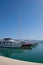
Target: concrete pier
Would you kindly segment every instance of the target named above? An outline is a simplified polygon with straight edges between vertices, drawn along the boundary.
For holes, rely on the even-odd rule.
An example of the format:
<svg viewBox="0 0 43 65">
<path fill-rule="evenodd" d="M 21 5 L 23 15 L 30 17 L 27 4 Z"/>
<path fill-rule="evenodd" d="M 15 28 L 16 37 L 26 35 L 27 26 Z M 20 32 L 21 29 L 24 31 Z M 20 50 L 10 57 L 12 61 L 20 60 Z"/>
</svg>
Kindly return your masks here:
<svg viewBox="0 0 43 65">
<path fill-rule="evenodd" d="M 39 63 L 28 62 L 19 60 L 7 58 L 7 57 L 0 56 L 0 65 L 43 65 L 43 64 Z"/>
</svg>

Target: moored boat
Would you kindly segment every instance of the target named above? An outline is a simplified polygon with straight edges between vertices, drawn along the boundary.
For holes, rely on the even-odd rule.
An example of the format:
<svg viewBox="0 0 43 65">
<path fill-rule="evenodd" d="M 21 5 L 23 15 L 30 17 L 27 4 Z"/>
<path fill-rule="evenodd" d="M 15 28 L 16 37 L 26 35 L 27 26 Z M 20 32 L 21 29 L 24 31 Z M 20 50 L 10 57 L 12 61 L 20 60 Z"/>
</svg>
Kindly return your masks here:
<svg viewBox="0 0 43 65">
<path fill-rule="evenodd" d="M 0 41 L 0 47 L 6 47 L 13 48 L 17 48 L 22 46 L 21 41 L 16 41 L 13 39 L 9 38 L 5 38 L 1 40 Z"/>
<path fill-rule="evenodd" d="M 32 43 L 27 41 L 24 41 L 22 45 L 22 47 L 31 46 L 32 46 Z"/>
</svg>

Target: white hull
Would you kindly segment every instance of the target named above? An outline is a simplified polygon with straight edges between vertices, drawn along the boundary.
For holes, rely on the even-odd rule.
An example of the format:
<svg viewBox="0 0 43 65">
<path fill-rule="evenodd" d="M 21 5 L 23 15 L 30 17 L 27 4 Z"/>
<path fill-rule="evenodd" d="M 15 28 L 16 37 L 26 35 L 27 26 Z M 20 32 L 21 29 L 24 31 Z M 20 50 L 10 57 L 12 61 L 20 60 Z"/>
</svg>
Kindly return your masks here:
<svg viewBox="0 0 43 65">
<path fill-rule="evenodd" d="M 6 44 L 2 43 L 1 43 L 0 47 L 14 47 L 12 48 L 21 47 L 23 45 L 19 43 L 4 43 Z"/>
</svg>

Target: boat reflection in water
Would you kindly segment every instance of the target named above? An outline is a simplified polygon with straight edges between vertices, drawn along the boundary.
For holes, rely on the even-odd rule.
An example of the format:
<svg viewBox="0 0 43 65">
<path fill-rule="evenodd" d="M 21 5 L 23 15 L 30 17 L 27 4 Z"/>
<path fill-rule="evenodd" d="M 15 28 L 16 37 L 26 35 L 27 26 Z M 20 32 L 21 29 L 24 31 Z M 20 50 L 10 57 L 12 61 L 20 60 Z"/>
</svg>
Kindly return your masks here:
<svg viewBox="0 0 43 65">
<path fill-rule="evenodd" d="M 32 44 L 32 46 L 26 46 L 19 48 L 0 48 L 0 55 L 2 56 L 9 57 L 9 58 L 21 60 L 26 61 L 32 62 L 43 63 L 43 44 L 41 43 L 37 44 Z"/>
<path fill-rule="evenodd" d="M 23 47 L 14 49 L 15 48 L 0 48 L 0 55 L 8 57 L 12 56 L 12 53 L 14 55 L 20 53 L 18 54 L 23 53 L 24 53 L 25 50 L 31 50 L 37 46 L 38 45 L 31 45 L 33 46 L 28 46 L 24 47 L 26 46 Z"/>
</svg>

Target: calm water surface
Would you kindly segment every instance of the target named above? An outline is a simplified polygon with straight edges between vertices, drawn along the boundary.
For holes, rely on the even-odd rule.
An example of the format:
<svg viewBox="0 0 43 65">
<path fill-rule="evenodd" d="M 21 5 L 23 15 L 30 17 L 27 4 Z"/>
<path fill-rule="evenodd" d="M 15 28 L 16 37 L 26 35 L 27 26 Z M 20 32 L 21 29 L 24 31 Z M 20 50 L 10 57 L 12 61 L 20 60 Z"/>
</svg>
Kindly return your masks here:
<svg viewBox="0 0 43 65">
<path fill-rule="evenodd" d="M 0 56 L 4 56 L 15 59 L 19 59 L 20 60 L 33 62 L 43 63 L 43 43 L 39 43 L 38 45 L 34 45 L 30 47 L 24 48 L 15 49 L 9 48 L 0 48 Z"/>
</svg>

